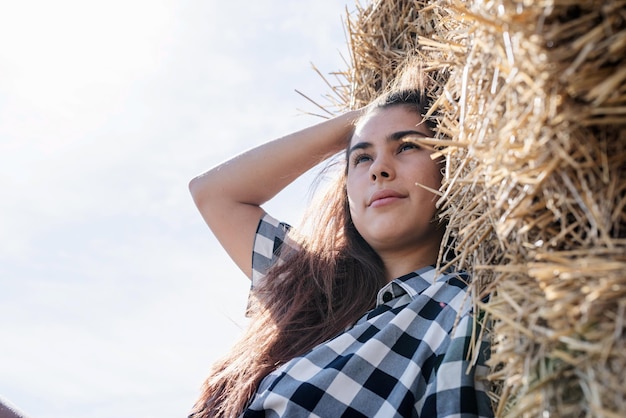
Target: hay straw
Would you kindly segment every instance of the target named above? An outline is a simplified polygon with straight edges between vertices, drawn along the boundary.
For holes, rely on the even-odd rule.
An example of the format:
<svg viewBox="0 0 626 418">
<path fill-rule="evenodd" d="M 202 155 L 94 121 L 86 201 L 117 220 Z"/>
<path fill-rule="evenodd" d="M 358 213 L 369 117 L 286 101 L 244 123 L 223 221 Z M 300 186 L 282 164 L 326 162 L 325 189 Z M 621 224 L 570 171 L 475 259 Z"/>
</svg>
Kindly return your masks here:
<svg viewBox="0 0 626 418">
<path fill-rule="evenodd" d="M 348 70 L 334 73 L 336 84 L 329 84 L 336 112 L 362 106 L 388 85 L 407 56 L 420 56 L 426 70 L 447 76 L 438 78 L 442 87 L 435 92 L 439 126 L 435 143 L 446 160 L 446 173 L 439 203 L 456 251 L 455 263 L 472 272 L 477 295 L 492 294 L 488 303 L 476 303 L 493 321 L 492 383 L 496 416 L 525 417 L 626 417 L 626 386 L 622 380 L 626 363 L 626 1 L 560 0 L 523 1 L 505 0 L 444 0 L 422 1 L 378 0 L 346 12 L 346 28 L 351 56 Z"/>
</svg>

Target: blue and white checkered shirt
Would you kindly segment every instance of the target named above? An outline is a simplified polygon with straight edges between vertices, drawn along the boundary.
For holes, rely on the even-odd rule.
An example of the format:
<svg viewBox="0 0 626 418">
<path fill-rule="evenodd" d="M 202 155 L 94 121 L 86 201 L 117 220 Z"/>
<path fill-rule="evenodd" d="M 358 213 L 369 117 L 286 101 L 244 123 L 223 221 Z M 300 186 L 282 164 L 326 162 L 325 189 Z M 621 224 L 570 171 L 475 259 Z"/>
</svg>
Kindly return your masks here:
<svg viewBox="0 0 626 418">
<path fill-rule="evenodd" d="M 286 363 L 267 376 L 260 385 L 242 417 L 447 417 L 461 418 L 494 416 L 483 380 L 489 370 L 484 364 L 489 348 L 486 342 L 482 343 L 475 363 L 468 359 L 468 348 L 476 341 L 479 329 L 471 310 L 471 298 L 466 289 L 467 275 L 455 272 L 437 276 L 434 267 L 426 267 L 396 279 L 383 287 L 378 293 L 376 307 L 367 313 L 345 332 L 317 346 L 309 352 Z M 293 246 L 287 235 L 289 227 L 266 214 L 260 222 L 255 239 L 253 259 L 253 283 L 258 282 L 273 263 L 279 262 L 279 250 L 286 245 Z"/>
</svg>

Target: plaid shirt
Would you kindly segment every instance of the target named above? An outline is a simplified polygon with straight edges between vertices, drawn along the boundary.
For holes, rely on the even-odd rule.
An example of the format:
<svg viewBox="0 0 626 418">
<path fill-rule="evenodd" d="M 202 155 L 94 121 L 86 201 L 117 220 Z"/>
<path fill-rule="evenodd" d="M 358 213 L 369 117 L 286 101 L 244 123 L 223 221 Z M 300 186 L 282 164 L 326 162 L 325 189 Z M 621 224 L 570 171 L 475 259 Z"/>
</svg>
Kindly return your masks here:
<svg viewBox="0 0 626 418">
<path fill-rule="evenodd" d="M 384 286 L 378 293 L 376 307 L 367 313 L 350 328 L 341 334 L 281 366 L 264 378 L 242 417 L 453 417 L 457 418 L 493 416 L 483 379 L 488 370 L 484 363 L 490 348 L 483 341 L 475 364 L 467 358 L 468 349 L 475 340 L 478 330 L 471 311 L 471 298 L 466 290 L 467 275 L 453 272 L 437 277 L 434 267 L 426 267 L 396 279 Z M 260 222 L 255 239 L 253 259 L 253 284 L 264 277 L 266 271 L 273 263 L 281 262 L 277 251 L 286 245 L 294 248 L 287 235 L 290 227 L 266 215 Z"/>
</svg>

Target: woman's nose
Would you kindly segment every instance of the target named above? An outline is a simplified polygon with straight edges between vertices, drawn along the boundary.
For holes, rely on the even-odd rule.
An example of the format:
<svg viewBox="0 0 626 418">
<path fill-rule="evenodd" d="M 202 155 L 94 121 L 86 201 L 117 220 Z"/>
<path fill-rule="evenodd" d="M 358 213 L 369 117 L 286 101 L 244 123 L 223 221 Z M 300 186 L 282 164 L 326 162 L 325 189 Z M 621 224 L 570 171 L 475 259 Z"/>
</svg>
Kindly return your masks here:
<svg viewBox="0 0 626 418">
<path fill-rule="evenodd" d="M 383 180 L 387 180 L 392 179 L 395 173 L 391 165 L 386 160 L 382 159 L 378 159 L 370 166 L 370 172 L 372 181 Z"/>
</svg>

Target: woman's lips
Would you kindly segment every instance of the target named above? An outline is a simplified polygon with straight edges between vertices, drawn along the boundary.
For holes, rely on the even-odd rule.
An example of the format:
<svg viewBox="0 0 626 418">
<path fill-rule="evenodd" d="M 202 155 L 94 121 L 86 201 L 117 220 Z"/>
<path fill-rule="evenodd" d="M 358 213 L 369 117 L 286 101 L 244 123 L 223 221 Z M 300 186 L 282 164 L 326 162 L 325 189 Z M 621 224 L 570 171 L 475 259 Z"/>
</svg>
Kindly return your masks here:
<svg viewBox="0 0 626 418">
<path fill-rule="evenodd" d="M 400 193 L 393 190 L 381 190 L 374 193 L 371 197 L 369 201 L 368 206 L 376 208 L 377 207 L 384 206 L 392 203 L 405 197 L 405 196 Z"/>
</svg>

